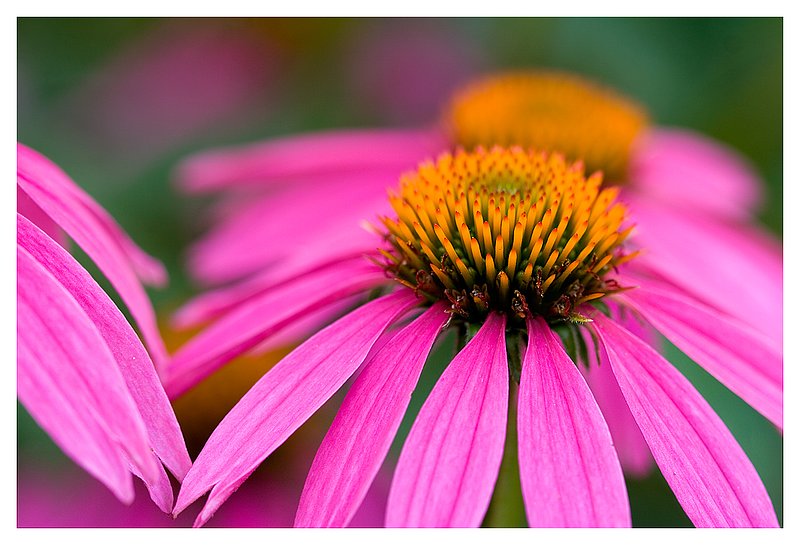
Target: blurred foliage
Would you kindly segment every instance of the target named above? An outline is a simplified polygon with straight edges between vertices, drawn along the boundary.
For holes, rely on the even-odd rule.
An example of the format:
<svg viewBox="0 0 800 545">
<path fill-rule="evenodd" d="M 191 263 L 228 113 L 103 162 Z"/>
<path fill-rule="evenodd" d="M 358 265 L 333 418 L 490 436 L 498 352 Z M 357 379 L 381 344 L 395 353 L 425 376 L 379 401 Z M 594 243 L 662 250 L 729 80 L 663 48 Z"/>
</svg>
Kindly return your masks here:
<svg viewBox="0 0 800 545">
<path fill-rule="evenodd" d="M 399 37 L 415 35 L 421 25 L 434 25 L 435 31 L 469 46 L 478 56 L 474 64 L 483 70 L 532 66 L 563 68 L 586 74 L 622 91 L 645 105 L 658 125 L 691 127 L 730 145 L 749 158 L 764 180 L 767 196 L 760 218 L 776 235 L 782 234 L 782 62 L 783 27 L 781 19 L 648 19 L 622 18 L 395 20 L 365 19 L 246 19 L 161 21 L 154 19 L 24 19 L 18 19 L 18 139 L 49 156 L 112 213 L 137 242 L 167 265 L 172 283 L 165 290 L 150 290 L 157 309 L 173 309 L 196 290 L 183 269 L 184 249 L 207 226 L 203 213 L 208 200 L 180 195 L 173 184 L 175 166 L 188 154 L 215 146 L 246 142 L 277 135 L 336 127 L 379 126 L 388 124 L 377 111 L 365 109 L 349 78 L 352 53 L 368 45 L 362 37 L 391 28 Z M 277 66 L 261 100 L 245 114 L 197 132 L 142 160 L 106 152 L 90 127 L 75 122 L 75 95 L 123 51 L 130 48 L 167 24 L 183 28 L 217 26 L 262 42 L 275 54 Z M 762 476 L 782 521 L 783 438 L 770 424 L 672 347 L 668 356 L 689 377 L 730 427 Z M 690 524 L 658 472 L 645 479 L 630 479 L 628 484 L 635 525 L 668 526 Z M 20 407 L 18 423 L 19 465 L 51 460 L 63 464 L 63 457 Z M 416 412 L 452 353 L 453 339 L 443 340 L 426 368 L 390 457 L 396 456 Z M 97 271 L 78 250 L 76 255 L 98 279 Z"/>
</svg>

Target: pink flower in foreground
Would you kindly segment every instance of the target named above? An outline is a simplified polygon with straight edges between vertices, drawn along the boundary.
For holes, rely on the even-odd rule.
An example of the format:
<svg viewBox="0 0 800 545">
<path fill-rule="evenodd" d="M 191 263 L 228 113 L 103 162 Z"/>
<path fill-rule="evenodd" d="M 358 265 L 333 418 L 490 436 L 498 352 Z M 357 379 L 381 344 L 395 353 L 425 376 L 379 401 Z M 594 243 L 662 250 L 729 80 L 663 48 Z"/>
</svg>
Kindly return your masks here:
<svg viewBox="0 0 800 545">
<path fill-rule="evenodd" d="M 585 178 L 581 165 L 568 165 L 560 156 L 498 148 L 444 155 L 403 178 L 389 200 L 391 208 L 371 234 L 378 252 L 303 270 L 250 299 L 189 342 L 175 355 L 174 368 L 184 371 L 171 386 L 178 391 L 209 370 L 346 298 L 375 296 L 312 336 L 262 377 L 216 428 L 184 481 L 175 508 L 176 514 L 211 490 L 195 524 L 202 525 L 250 474 L 353 375 L 359 371 L 311 466 L 295 520 L 297 526 L 344 526 L 352 518 L 389 450 L 431 348 L 445 327 L 470 337 L 444 371 L 414 422 L 396 467 L 386 510 L 387 526 L 479 526 L 489 506 L 503 455 L 511 379 L 519 383 L 517 428 L 520 475 L 528 522 L 533 526 L 630 526 L 631 520 L 623 474 L 605 418 L 578 368 L 585 365 L 604 370 L 629 412 L 679 502 L 696 526 L 777 526 L 774 510 L 756 471 L 722 421 L 687 380 L 640 336 L 644 321 L 654 327 L 725 384 L 778 424 L 782 418 L 782 357 L 768 337 L 659 278 L 649 267 L 638 266 L 627 244 L 635 217 L 618 198 L 618 188 L 602 188 L 602 175 Z M 313 208 L 317 197 L 311 192 L 297 202 Z M 310 217 L 294 207 L 295 227 Z"/>
<path fill-rule="evenodd" d="M 641 108 L 596 85 L 567 74 L 532 71 L 497 75 L 476 82 L 455 95 L 437 127 L 414 130 L 376 130 L 342 131 L 286 138 L 236 149 L 209 152 L 188 160 L 181 169 L 181 187 L 192 192 L 228 190 L 230 199 L 218 225 L 191 250 L 190 269 L 199 280 L 210 285 L 250 277 L 252 293 L 304 256 L 290 253 L 283 241 L 290 237 L 298 248 L 325 246 L 324 257 L 334 260 L 371 248 L 372 243 L 357 223 L 384 204 L 384 193 L 404 171 L 447 148 L 501 145 L 518 145 L 564 153 L 569 160 L 584 160 L 588 172 L 602 170 L 607 181 L 620 185 L 638 220 L 637 237 L 648 250 L 641 262 L 659 269 L 661 277 L 711 304 L 748 322 L 773 338 L 775 346 L 782 346 L 782 261 L 780 243 L 748 222 L 761 199 L 759 180 L 743 160 L 720 145 L 688 131 L 650 127 Z M 299 225 L 294 219 L 294 205 L 311 190 L 320 198 L 307 209 L 310 220 Z M 224 309 L 191 308 L 181 316 L 188 324 L 212 317 Z M 253 198 L 253 190 L 263 192 L 261 198 Z M 256 274 L 267 276 L 261 283 Z"/>
<path fill-rule="evenodd" d="M 242 308 L 259 315 L 258 302 L 278 308 L 285 304 L 273 288 L 311 269 L 319 276 L 308 280 L 304 307 L 294 315 L 287 310 L 262 349 L 295 339 L 338 316 L 352 301 L 341 298 L 358 288 L 358 275 L 353 286 L 342 286 L 340 269 L 374 251 L 374 236 L 362 228 L 363 219 L 390 211 L 384 195 L 403 172 L 447 147 L 504 144 L 560 151 L 572 160 L 584 160 L 588 171 L 602 170 L 607 181 L 621 185 L 622 196 L 638 218 L 634 237 L 647 251 L 637 260 L 651 275 L 745 322 L 770 337 L 773 350 L 782 351 L 782 261 L 780 244 L 748 221 L 760 198 L 760 182 L 738 155 L 690 132 L 649 126 L 641 108 L 596 85 L 566 74 L 533 71 L 486 78 L 468 87 L 454 97 L 438 127 L 415 130 L 378 130 L 344 131 L 287 138 L 237 149 L 210 152 L 188 160 L 181 169 L 181 186 L 190 191 L 226 190 L 226 197 L 219 206 L 217 225 L 190 251 L 190 268 L 195 277 L 206 284 L 235 283 L 199 296 L 176 314 L 179 325 L 198 325 Z M 653 467 L 649 450 L 616 386 L 602 367 L 585 374 L 607 419 L 625 470 L 640 475 Z M 180 352 L 170 370 L 167 388 L 172 396 L 181 393 L 225 362 L 226 358 L 189 359 Z M 745 396 L 745 400 L 780 427 L 781 418 Z M 643 324 L 639 333 L 658 342 L 651 327 Z M 731 386 L 741 397 L 748 394 Z"/>
<path fill-rule="evenodd" d="M 68 456 L 109 488 L 121 502 L 132 503 L 134 496 L 131 472 L 145 481 L 154 502 L 167 513 L 173 506 L 172 488 L 163 465 L 181 482 L 191 464 L 176 418 L 147 351 L 119 309 L 83 267 L 48 235 L 60 227 L 93 259 L 122 296 L 141 328 L 153 354 L 165 355 L 155 324 L 153 312 L 139 279 L 163 282 L 166 276 L 160 264 L 142 252 L 98 204 L 75 185 L 58 167 L 36 152 L 18 143 L 18 190 L 20 198 L 17 220 L 18 322 L 18 397 L 30 414 Z"/>
</svg>

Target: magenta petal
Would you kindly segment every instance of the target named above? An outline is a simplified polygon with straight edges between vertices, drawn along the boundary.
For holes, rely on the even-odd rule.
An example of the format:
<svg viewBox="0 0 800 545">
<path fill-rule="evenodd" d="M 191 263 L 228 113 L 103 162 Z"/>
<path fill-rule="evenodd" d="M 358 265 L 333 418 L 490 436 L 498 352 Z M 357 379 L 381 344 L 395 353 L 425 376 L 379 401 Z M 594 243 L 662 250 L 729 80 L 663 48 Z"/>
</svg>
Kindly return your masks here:
<svg viewBox="0 0 800 545">
<path fill-rule="evenodd" d="M 386 525 L 391 527 L 479 527 L 488 508 L 501 463 L 505 437 L 508 406 L 508 370 L 505 339 L 505 316 L 493 312 L 476 335 L 453 360 L 444 372 L 420 411 L 407 439 L 398 462 L 388 500 Z"/>
<path fill-rule="evenodd" d="M 84 193 L 55 165 L 41 155 L 18 143 L 18 186 L 88 254 L 117 290 L 139 326 L 152 356 L 159 364 L 166 360 L 166 351 L 159 333 L 153 308 L 137 276 L 137 272 L 145 271 L 151 280 L 162 275 L 153 269 L 155 262 L 151 257 L 149 265 L 144 262 L 144 253 L 124 236 L 122 230 Z"/>
<path fill-rule="evenodd" d="M 184 392 L 227 362 L 254 347 L 269 337 L 292 325 L 307 312 L 320 310 L 324 307 L 335 305 L 343 298 L 381 283 L 385 278 L 383 271 L 374 268 L 363 268 L 354 274 L 344 275 L 337 268 L 327 269 L 301 277 L 263 294 L 240 306 L 204 330 L 180 348 L 165 371 L 164 383 L 168 394 L 172 399 Z"/>
<path fill-rule="evenodd" d="M 597 404 L 578 370 L 564 350 L 559 340 L 543 319 L 528 320 L 528 347 L 523 362 L 519 393 L 518 416 L 519 459 L 522 488 L 529 525 L 533 527 L 631 527 L 631 519 L 624 479 L 608 428 Z"/>
<path fill-rule="evenodd" d="M 258 381 L 230 412 L 212 434 L 183 483 L 175 508 L 177 514 L 211 488 L 211 493 L 195 524 L 201 526 L 253 471 L 330 397 L 359 367 L 380 335 L 397 318 L 418 302 L 411 290 L 403 290 L 368 303 L 324 329 L 295 349 Z"/>
<path fill-rule="evenodd" d="M 752 325 L 770 337 L 775 347 L 782 346 L 782 301 L 783 297 L 782 258 L 779 245 L 767 239 L 762 232 L 749 225 L 725 223 L 699 214 L 688 215 L 681 209 L 668 208 L 660 203 L 630 198 L 630 204 L 638 223 L 634 236 L 646 250 L 632 265 L 637 266 L 645 265 L 698 298 Z"/>
<path fill-rule="evenodd" d="M 370 357 L 351 388 L 318 451 L 306 480 L 295 521 L 295 526 L 308 527 L 343 527 L 347 525 L 359 507 L 383 461 L 400 424 L 431 348 L 448 316 L 442 303 L 438 303 L 396 334 L 379 350 Z"/>
<path fill-rule="evenodd" d="M 608 364 L 600 364 L 594 356 L 595 350 L 594 340 L 587 329 L 581 328 L 582 337 L 586 343 L 590 359 L 588 366 L 580 365 L 579 369 L 582 373 L 607 423 L 621 465 L 625 473 L 637 476 L 645 476 L 650 472 L 654 464 L 650 449 L 641 432 L 620 389 L 612 370 Z"/>
<path fill-rule="evenodd" d="M 132 484 L 124 469 L 129 461 L 148 482 L 158 481 L 158 464 L 150 449 L 145 426 L 114 357 L 95 325 L 67 290 L 23 246 L 18 246 L 18 395 L 22 403 L 40 425 L 73 460 L 107 485 L 122 501 L 129 502 L 133 496 Z"/>
<path fill-rule="evenodd" d="M 329 173 L 362 172 L 370 169 L 385 170 L 393 168 L 400 170 L 410 168 L 446 147 L 444 139 L 437 131 L 425 130 L 343 130 L 289 137 L 233 149 L 206 153 L 193 157 L 182 165 L 179 176 L 181 186 L 187 191 L 205 191 L 249 184 L 267 184 Z"/>
<path fill-rule="evenodd" d="M 721 382 L 776 425 L 782 429 L 783 403 L 783 359 L 781 354 L 770 346 L 769 341 L 759 333 L 715 310 L 672 290 L 667 286 L 639 279 L 632 281 L 642 287 L 626 292 L 621 296 L 679 348 Z"/>
<path fill-rule="evenodd" d="M 672 129 L 658 129 L 647 134 L 634 153 L 630 176 L 635 188 L 660 202 L 670 202 L 683 211 L 688 206 L 697 207 L 699 213 L 710 212 L 742 219 L 748 218 L 761 202 L 761 182 L 751 166 L 738 154 L 719 143 L 692 132 Z"/>
<path fill-rule="evenodd" d="M 61 247 L 40 231 L 25 218 L 18 215 L 17 232 L 18 242 L 33 258 L 63 286 L 80 306 L 97 329 L 113 355 L 144 422 L 153 451 L 167 466 L 180 482 L 191 464 L 177 420 L 148 354 L 124 316 L 86 271 Z"/>
<path fill-rule="evenodd" d="M 234 280 L 279 264 L 284 257 L 292 256 L 292 248 L 302 248 L 307 255 L 320 256 L 332 252 L 339 254 L 346 248 L 351 248 L 355 245 L 368 250 L 375 247 L 375 236 L 362 227 L 363 220 L 374 220 L 391 209 L 386 198 L 386 187 L 396 182 L 398 174 L 357 173 L 338 176 L 335 181 L 319 184 L 312 180 L 258 197 L 227 216 L 190 249 L 189 264 L 192 274 L 202 282 L 212 284 Z M 301 218 L 315 218 L 311 222 Z M 285 243 L 291 239 L 291 246 Z M 300 205 L 302 213 L 297 212 Z"/>
<path fill-rule="evenodd" d="M 330 267 L 335 267 L 344 277 L 364 271 L 365 260 L 363 253 L 358 253 L 330 261 L 320 261 L 306 255 L 301 256 L 293 262 L 302 262 L 303 267 L 295 269 L 284 264 L 277 270 L 273 269 L 234 284 L 205 292 L 193 298 L 175 312 L 172 319 L 174 327 L 183 328 L 197 326 L 220 317 L 255 298 L 260 296 L 271 290 L 279 289 L 299 276 L 319 273 Z"/>
<path fill-rule="evenodd" d="M 754 467 L 725 425 L 693 386 L 667 361 L 641 340 L 597 311 L 592 326 L 597 334 L 622 391 L 662 473 L 692 522 L 699 527 L 776 527 L 778 522 L 769 497 Z"/>
</svg>

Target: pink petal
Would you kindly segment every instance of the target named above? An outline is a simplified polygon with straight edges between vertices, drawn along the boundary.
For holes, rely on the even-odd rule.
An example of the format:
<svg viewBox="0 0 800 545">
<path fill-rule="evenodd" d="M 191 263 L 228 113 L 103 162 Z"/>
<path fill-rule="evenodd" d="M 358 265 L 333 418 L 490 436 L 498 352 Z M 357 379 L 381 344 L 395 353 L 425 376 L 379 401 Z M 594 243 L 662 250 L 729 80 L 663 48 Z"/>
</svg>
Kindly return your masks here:
<svg viewBox="0 0 800 545">
<path fill-rule="evenodd" d="M 624 479 L 608 428 L 597 404 L 578 370 L 564 350 L 559 340 L 543 319 L 528 320 L 528 348 L 524 357 L 519 392 L 518 417 L 519 459 L 522 488 L 529 525 L 533 527 L 630 527 L 631 519 Z"/>
<path fill-rule="evenodd" d="M 23 246 L 18 246 L 18 397 L 32 416 L 63 450 L 81 466 L 102 481 L 125 503 L 133 499 L 132 484 L 124 469 L 128 459 L 147 481 L 158 481 L 158 464 L 150 449 L 144 424 L 115 359 L 95 325 L 67 290 Z"/>
<path fill-rule="evenodd" d="M 367 360 L 366 364 L 351 388 L 318 451 L 306 480 L 295 521 L 295 526 L 310 527 L 345 527 L 358 509 L 383 461 L 400 424 L 431 348 L 448 316 L 442 303 L 438 303 L 429 309 L 415 321 L 401 330 Z"/>
<path fill-rule="evenodd" d="M 762 202 L 762 183 L 752 167 L 735 151 L 703 136 L 685 130 L 659 129 L 650 132 L 640 143 L 633 157 L 631 179 L 636 189 L 655 201 L 668 202 L 677 209 L 685 211 L 687 206 L 696 208 L 699 213 L 709 212 L 739 219 L 747 219 Z"/>
<path fill-rule="evenodd" d="M 378 216 L 389 213 L 390 207 L 385 188 L 397 183 L 397 176 L 380 177 L 376 185 L 373 176 L 361 174 L 344 176 L 331 188 L 305 185 L 261 198 L 251 205 L 225 219 L 190 249 L 189 268 L 193 275 L 205 284 L 216 284 L 235 280 L 277 265 L 301 253 L 305 256 L 337 256 L 345 252 L 372 250 L 379 244 L 379 238 L 362 225 L 368 221 L 378 224 Z"/>
<path fill-rule="evenodd" d="M 478 527 L 488 508 L 502 459 L 508 407 L 508 371 L 505 341 L 505 315 L 492 313 L 476 335 L 453 360 L 444 372 L 420 411 L 407 439 L 398 462 L 388 500 L 386 526 L 391 527 Z"/>
<path fill-rule="evenodd" d="M 755 469 L 732 435 L 704 399 L 677 370 L 641 340 L 597 311 L 592 326 L 599 337 L 606 355 L 623 393 L 664 476 L 692 522 L 699 527 L 766 527 L 777 527 L 777 519 L 766 491 Z"/>
<path fill-rule="evenodd" d="M 672 342 L 722 383 L 775 424 L 782 429 L 783 403 L 783 359 L 781 353 L 771 347 L 768 340 L 759 333 L 713 309 L 668 287 L 645 279 L 632 278 L 628 284 L 642 287 L 625 292 L 620 296 L 636 309 Z"/>
<path fill-rule="evenodd" d="M 191 464 L 177 420 L 148 354 L 124 316 L 86 271 L 61 247 L 40 231 L 22 216 L 18 215 L 17 231 L 18 243 L 27 253 L 63 287 L 80 306 L 98 331 L 111 352 L 130 392 L 146 427 L 149 440 L 154 452 L 170 469 L 180 482 Z M 170 487 L 169 492 L 171 502 L 172 493 Z"/>
<path fill-rule="evenodd" d="M 728 224 L 697 214 L 688 215 L 682 210 L 668 208 L 657 202 L 628 198 L 638 223 L 635 237 L 646 250 L 636 261 L 647 266 L 697 297 L 752 325 L 769 336 L 777 347 L 782 344 L 782 258 L 773 245 L 767 246 L 761 243 L 763 237 L 751 227 L 741 224 Z"/>
<path fill-rule="evenodd" d="M 173 314 L 173 325 L 178 328 L 194 327 L 220 317 L 251 300 L 264 294 L 271 290 L 279 289 L 295 278 L 311 271 L 315 273 L 335 267 L 344 277 L 364 271 L 365 258 L 360 251 L 329 259 L 305 253 L 298 255 L 288 263 L 284 262 L 279 266 L 245 280 L 232 285 L 204 292 L 190 300 Z"/>
<path fill-rule="evenodd" d="M 197 192 L 251 184 L 283 183 L 289 179 L 301 179 L 306 176 L 330 173 L 363 172 L 370 169 L 379 170 L 394 168 L 400 171 L 414 167 L 418 163 L 445 148 L 447 144 L 439 133 L 430 129 L 418 130 L 341 130 L 276 139 L 243 147 L 204 153 L 191 158 L 180 167 L 179 178 L 180 185 L 187 191 Z"/>
<path fill-rule="evenodd" d="M 195 524 L 201 526 L 256 468 L 261 462 L 279 446 L 328 399 L 334 394 L 362 363 L 377 339 L 389 325 L 419 301 L 410 290 L 403 290 L 373 301 L 359 308 L 318 333 L 293 351 L 259 380 L 231 411 L 212 434 L 183 483 L 174 512 L 179 513 L 211 488 L 211 493 Z"/>
<path fill-rule="evenodd" d="M 110 217 L 107 221 L 98 220 L 99 206 L 88 207 L 86 203 L 91 201 L 58 167 L 39 154 L 18 143 L 18 186 L 71 237 L 92 259 L 111 282 L 133 315 L 156 362 L 160 363 L 166 360 L 166 351 L 159 333 L 153 308 L 141 284 L 136 276 L 136 269 L 141 270 L 143 253 L 131 254 L 133 245 L 120 239 L 121 229 L 109 230 Z"/>
<path fill-rule="evenodd" d="M 323 307 L 337 304 L 341 298 L 360 292 L 379 284 L 386 279 L 382 271 L 373 267 L 365 268 L 354 274 L 343 276 L 338 268 L 328 269 L 298 278 L 277 289 L 271 290 L 238 307 L 232 312 L 204 330 L 180 348 L 165 371 L 164 383 L 168 396 L 175 398 L 232 359 L 254 347 L 272 335 L 291 325 L 306 313 Z"/>
<path fill-rule="evenodd" d="M 17 189 L 17 211 L 40 229 L 52 239 L 65 247 L 68 242 L 67 238 L 64 233 L 53 220 L 32 201 L 18 186 Z"/>
<path fill-rule="evenodd" d="M 639 477 L 644 477 L 650 473 L 654 461 L 649 448 L 634 418 L 609 365 L 601 365 L 594 356 L 595 350 L 595 343 L 588 329 L 580 328 L 591 360 L 588 366 L 579 367 L 607 423 L 621 465 L 625 473 Z"/>
</svg>

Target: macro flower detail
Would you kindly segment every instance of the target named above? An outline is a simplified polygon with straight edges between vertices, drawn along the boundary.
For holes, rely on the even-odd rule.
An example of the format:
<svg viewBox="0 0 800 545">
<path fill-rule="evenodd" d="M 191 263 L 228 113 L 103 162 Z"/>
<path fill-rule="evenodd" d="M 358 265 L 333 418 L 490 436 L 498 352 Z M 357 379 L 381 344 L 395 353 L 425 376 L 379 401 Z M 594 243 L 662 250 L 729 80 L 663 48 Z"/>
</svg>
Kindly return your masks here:
<svg viewBox="0 0 800 545">
<path fill-rule="evenodd" d="M 671 285 L 649 269 L 637 266 L 637 247 L 631 231 L 638 219 L 598 174 L 586 177 L 581 164 L 569 163 L 559 154 L 496 147 L 443 154 L 402 178 L 389 200 L 392 210 L 370 226 L 375 249 L 364 259 L 342 258 L 317 268 L 310 266 L 262 290 L 193 339 L 175 355 L 176 393 L 212 366 L 255 347 L 313 310 L 317 313 L 346 299 L 364 302 L 305 341 L 260 379 L 220 423 L 184 480 L 175 508 L 176 514 L 211 490 L 196 524 L 202 526 L 255 468 L 359 370 L 312 464 L 298 508 L 296 526 L 344 526 L 352 518 L 388 452 L 431 349 L 445 328 L 458 331 L 458 351 L 421 407 L 400 454 L 388 500 L 386 522 L 389 526 L 479 526 L 490 504 L 503 455 L 511 381 L 519 383 L 517 429 L 520 476 L 528 523 L 539 526 L 630 526 L 631 518 L 622 470 L 606 420 L 579 368 L 598 365 L 609 367 L 632 418 L 688 516 L 696 526 L 777 526 L 777 519 L 761 480 L 734 437 L 689 382 L 636 333 L 648 322 L 763 412 L 782 419 L 782 359 L 766 336 Z M 681 319 L 691 323 L 700 317 L 708 326 L 696 330 L 675 324 Z M 732 359 L 743 341 L 748 350 Z"/>
<path fill-rule="evenodd" d="M 214 227 L 191 249 L 189 265 L 194 276 L 206 285 L 236 282 L 197 297 L 177 314 L 179 324 L 190 326 L 218 318 L 277 282 L 310 265 L 320 267 L 371 251 L 375 244 L 361 225 L 364 220 L 388 212 L 385 193 L 403 173 L 444 149 L 519 145 L 561 153 L 569 161 L 583 161 L 587 172 L 602 171 L 606 182 L 620 187 L 621 197 L 636 215 L 636 243 L 648 250 L 640 256 L 639 264 L 696 298 L 750 324 L 772 339 L 773 347 L 782 350 L 782 258 L 779 244 L 751 221 L 760 200 L 760 181 L 743 159 L 721 145 L 689 131 L 651 126 L 642 107 L 612 91 L 568 73 L 529 70 L 485 76 L 454 94 L 435 126 L 417 129 L 339 131 L 289 137 L 238 148 L 206 152 L 184 162 L 179 172 L 181 188 L 193 192 L 225 191 L 225 197 Z M 313 226 L 299 227 L 293 219 L 293 204 L 301 200 L 317 219 Z M 320 313 L 308 321 L 320 324 L 335 314 Z M 303 252 L 292 251 L 283 241 L 289 236 Z M 309 193 L 318 197 L 308 203 Z"/>
<path fill-rule="evenodd" d="M 135 274 L 157 276 L 163 272 L 157 263 L 135 246 L 105 212 L 45 157 L 20 144 L 18 148 L 18 191 L 24 193 L 17 219 L 18 315 L 17 396 L 31 415 L 69 457 L 108 487 L 121 502 L 130 503 L 134 495 L 131 472 L 144 481 L 154 502 L 165 512 L 171 512 L 174 495 L 164 465 L 180 482 L 188 471 L 191 463 L 176 419 L 150 357 L 126 318 L 92 277 L 68 252 L 26 216 L 43 225 L 52 233 L 58 224 L 109 274 L 110 278 L 140 305 L 146 304 L 135 296 L 143 290 Z M 136 314 L 147 317 L 140 306 Z"/>
<path fill-rule="evenodd" d="M 451 304 L 452 313 L 476 322 L 492 309 L 521 320 L 530 314 L 556 320 L 571 319 L 579 304 L 599 298 L 618 289 L 615 283 L 603 281 L 604 274 L 631 258 L 618 251 L 633 227 L 620 231 L 625 217 L 625 207 L 619 203 L 609 207 L 618 191 L 612 187 L 600 190 L 601 176 L 597 175 L 585 181 L 581 169 L 567 166 L 561 156 L 541 154 L 533 157 L 520 149 L 508 151 L 496 149 L 486 153 L 445 155 L 436 164 L 423 165 L 418 172 L 400 179 L 400 193 L 390 199 L 399 220 L 383 219 L 393 248 L 382 252 L 389 262 L 384 267 L 401 283 L 429 298 L 447 299 Z"/>
</svg>

